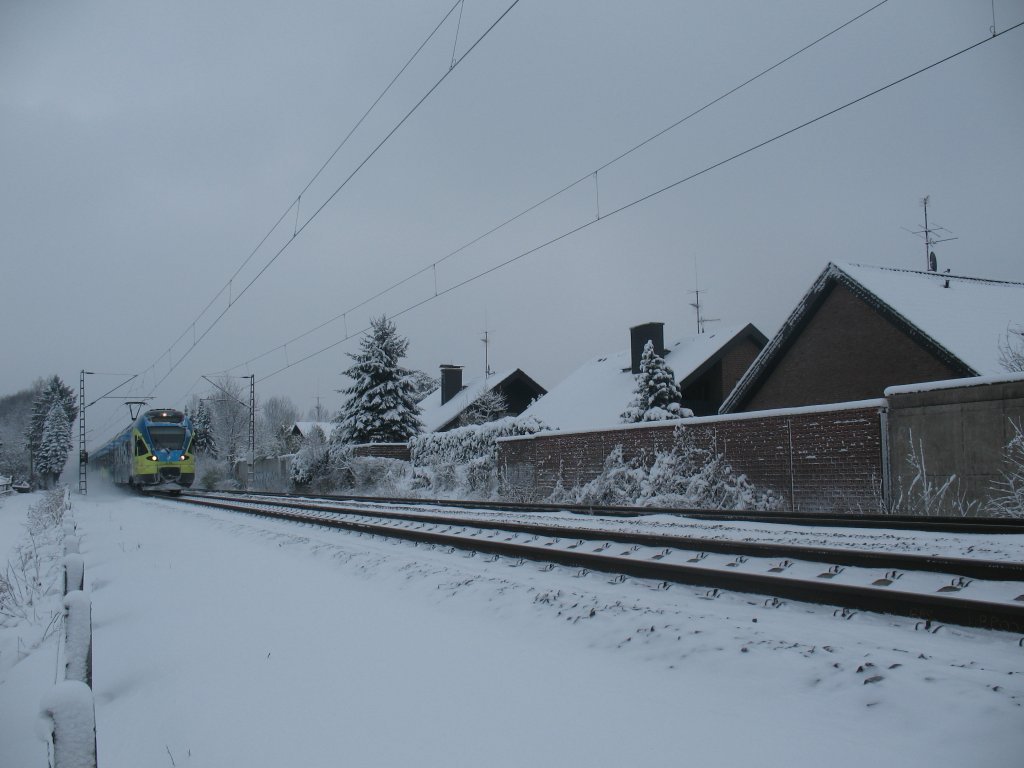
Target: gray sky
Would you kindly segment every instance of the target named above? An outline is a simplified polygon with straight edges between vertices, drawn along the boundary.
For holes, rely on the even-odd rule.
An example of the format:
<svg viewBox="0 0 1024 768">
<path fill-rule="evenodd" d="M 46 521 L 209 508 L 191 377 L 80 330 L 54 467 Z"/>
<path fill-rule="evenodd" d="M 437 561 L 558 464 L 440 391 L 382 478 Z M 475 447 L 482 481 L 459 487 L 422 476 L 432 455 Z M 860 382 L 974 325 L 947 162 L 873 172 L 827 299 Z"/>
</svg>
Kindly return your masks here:
<svg viewBox="0 0 1024 768">
<path fill-rule="evenodd" d="M 309 217 L 450 66 L 459 8 L 325 170 L 231 284 L 234 297 L 289 239 L 291 243 L 212 328 L 228 301 L 226 292 L 191 326 L 450 6 L 453 0 L 372 3 L 327 1 L 0 2 L 0 314 L 5 328 L 0 393 L 10 393 L 51 372 L 77 386 L 79 370 L 145 373 L 126 395 L 156 394 L 155 404 L 182 405 L 203 373 L 270 374 L 365 327 L 368 315 L 395 314 L 434 295 L 434 269 L 283 350 L 252 360 L 436 261 L 872 6 L 875 2 L 692 2 L 521 1 L 464 60 L 459 58 L 512 1 L 465 0 L 455 53 L 458 64 L 440 86 L 311 222 Z M 730 324 L 752 321 L 770 336 L 829 259 L 922 269 L 924 245 L 907 231 L 921 224 L 920 197 L 931 194 L 930 218 L 960 237 L 937 247 L 941 268 L 995 278 L 1024 279 L 1024 79 L 1024 27 L 853 107 L 585 229 L 396 318 L 410 342 L 409 366 L 435 373 L 440 362 L 463 364 L 469 377 L 483 371 L 482 330 L 490 329 L 492 368 L 520 367 L 549 388 L 589 357 L 626 346 L 629 325 L 660 319 L 671 336 L 692 332 L 696 260 L 710 315 Z M 445 289 L 594 218 L 597 191 L 602 215 L 991 35 L 992 0 L 891 0 L 862 19 L 599 174 L 515 223 L 436 266 L 437 289 Z M 319 396 L 333 411 L 354 339 L 258 383 L 259 396 L 288 395 L 304 410 Z M 88 411 L 98 441 L 120 425 L 123 406 L 107 400 Z M 995 0 L 996 29 L 1024 21 L 1024 1 Z M 117 377 L 90 376 L 88 399 L 117 383 Z"/>
</svg>

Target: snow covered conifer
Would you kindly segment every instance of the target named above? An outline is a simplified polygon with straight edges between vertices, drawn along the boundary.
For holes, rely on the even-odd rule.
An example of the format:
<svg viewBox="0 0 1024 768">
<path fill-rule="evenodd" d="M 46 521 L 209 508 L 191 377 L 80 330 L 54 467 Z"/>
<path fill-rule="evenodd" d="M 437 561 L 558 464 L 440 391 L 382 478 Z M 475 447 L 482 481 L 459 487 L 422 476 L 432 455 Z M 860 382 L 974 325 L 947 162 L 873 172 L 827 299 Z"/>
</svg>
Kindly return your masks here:
<svg viewBox="0 0 1024 768">
<path fill-rule="evenodd" d="M 194 452 L 201 453 L 216 457 L 217 453 L 215 441 L 212 429 L 211 416 L 204 401 L 200 400 L 191 417 L 193 436 L 192 447 Z"/>
<path fill-rule="evenodd" d="M 65 409 L 60 401 L 54 401 L 45 420 L 36 460 L 36 469 L 42 476 L 47 487 L 51 487 L 60 475 L 64 468 L 71 448 L 71 429 Z"/>
<path fill-rule="evenodd" d="M 59 403 L 64 411 L 68 425 L 72 424 L 78 415 L 77 398 L 72 389 L 63 382 L 59 376 L 55 375 L 45 381 L 37 384 L 38 393 L 34 401 L 31 419 L 25 435 L 31 452 L 35 455 L 41 446 L 45 424 L 54 403 Z"/>
<path fill-rule="evenodd" d="M 360 353 L 348 355 L 356 362 L 343 373 L 354 381 L 351 387 L 340 391 L 348 397 L 337 418 L 344 440 L 355 443 L 404 442 L 421 431 L 422 425 L 418 417 L 421 411 L 415 399 L 412 372 L 400 366 L 398 361 L 407 354 L 408 340 L 400 336 L 394 323 L 383 316 L 371 320 L 371 332 L 360 340 Z"/>
<path fill-rule="evenodd" d="M 636 377 L 636 386 L 633 399 L 621 417 L 624 423 L 633 423 L 645 421 L 656 421 L 693 415 L 688 409 L 683 409 L 680 403 L 681 395 L 672 370 L 655 350 L 653 342 L 649 340 L 644 347 L 640 363 L 640 372 Z"/>
</svg>

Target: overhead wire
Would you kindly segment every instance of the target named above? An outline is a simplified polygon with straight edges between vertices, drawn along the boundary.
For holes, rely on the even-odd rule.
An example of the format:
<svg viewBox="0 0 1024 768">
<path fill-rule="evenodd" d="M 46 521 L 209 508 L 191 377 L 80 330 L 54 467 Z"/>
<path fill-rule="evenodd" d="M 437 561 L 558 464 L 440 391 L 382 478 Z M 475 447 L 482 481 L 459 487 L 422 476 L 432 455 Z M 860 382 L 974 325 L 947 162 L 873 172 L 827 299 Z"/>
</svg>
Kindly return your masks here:
<svg viewBox="0 0 1024 768">
<path fill-rule="evenodd" d="M 889 0 L 881 0 L 870 7 L 769 66 L 696 109 L 640 141 L 619 154 L 505 220 L 434 261 L 391 284 L 330 318 L 274 347 L 224 370 L 229 371 L 248 365 L 281 350 L 336 322 L 372 302 L 396 290 L 419 276 L 437 268 L 441 264 L 581 184 L 606 169 L 763 77 L 886 4 Z"/>
<path fill-rule="evenodd" d="M 630 209 L 666 192 L 769 145 L 905 82 L 1023 26 L 1022 21 L 867 93 L 736 153 L 625 204 L 602 215 L 570 229 L 557 236 L 486 269 L 391 314 L 392 319 L 401 316 L 558 242 L 626 210 Z M 370 328 L 366 327 L 301 358 L 287 364 L 256 380 L 258 384 L 282 372 L 335 348 L 349 339 L 366 332 Z"/>
<path fill-rule="evenodd" d="M 295 200 L 281 215 L 277 221 L 239 268 L 170 347 L 145 370 L 155 370 L 157 363 L 166 357 L 169 364 L 168 370 L 154 385 L 154 389 L 166 380 L 195 347 L 200 344 L 231 308 L 267 270 L 366 164 L 451 74 L 510 12 L 521 0 L 513 0 L 494 22 L 461 54 L 431 87 L 385 136 L 301 226 L 296 225 L 291 236 L 245 286 L 236 295 L 231 293 L 234 280 L 291 211 L 297 209 L 302 193 Z M 434 29 L 386 88 L 304 189 L 304 194 L 360 124 L 449 17 L 462 0 L 457 0 Z M 196 324 L 225 292 L 229 292 L 229 302 L 200 335 L 196 336 Z M 177 360 L 173 360 L 173 348 L 192 330 L 194 338 L 192 343 Z"/>
</svg>

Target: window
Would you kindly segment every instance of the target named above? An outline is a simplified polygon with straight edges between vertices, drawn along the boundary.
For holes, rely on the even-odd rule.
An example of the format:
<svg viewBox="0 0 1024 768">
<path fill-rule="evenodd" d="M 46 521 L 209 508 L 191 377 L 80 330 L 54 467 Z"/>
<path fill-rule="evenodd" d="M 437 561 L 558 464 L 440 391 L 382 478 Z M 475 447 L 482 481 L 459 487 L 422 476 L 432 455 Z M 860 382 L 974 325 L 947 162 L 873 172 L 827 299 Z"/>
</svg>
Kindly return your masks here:
<svg viewBox="0 0 1024 768">
<path fill-rule="evenodd" d="M 166 450 L 182 450 L 184 446 L 186 431 L 183 427 L 171 426 L 149 426 L 149 433 L 155 449 Z"/>
<path fill-rule="evenodd" d="M 136 436 L 135 441 L 135 456 L 144 456 L 149 453 L 149 452 L 144 442 L 140 437 Z"/>
</svg>

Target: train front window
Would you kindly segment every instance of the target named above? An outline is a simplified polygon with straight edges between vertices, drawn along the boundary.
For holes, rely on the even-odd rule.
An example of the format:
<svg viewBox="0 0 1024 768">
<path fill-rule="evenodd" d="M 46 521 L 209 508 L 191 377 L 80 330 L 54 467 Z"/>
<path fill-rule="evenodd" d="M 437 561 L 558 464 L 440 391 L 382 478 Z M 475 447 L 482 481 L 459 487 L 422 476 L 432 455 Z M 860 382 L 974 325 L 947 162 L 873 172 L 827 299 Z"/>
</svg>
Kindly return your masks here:
<svg viewBox="0 0 1024 768">
<path fill-rule="evenodd" d="M 162 450 L 183 450 L 186 435 L 186 431 L 183 427 L 160 426 L 149 426 L 149 433 L 155 448 Z"/>
</svg>

